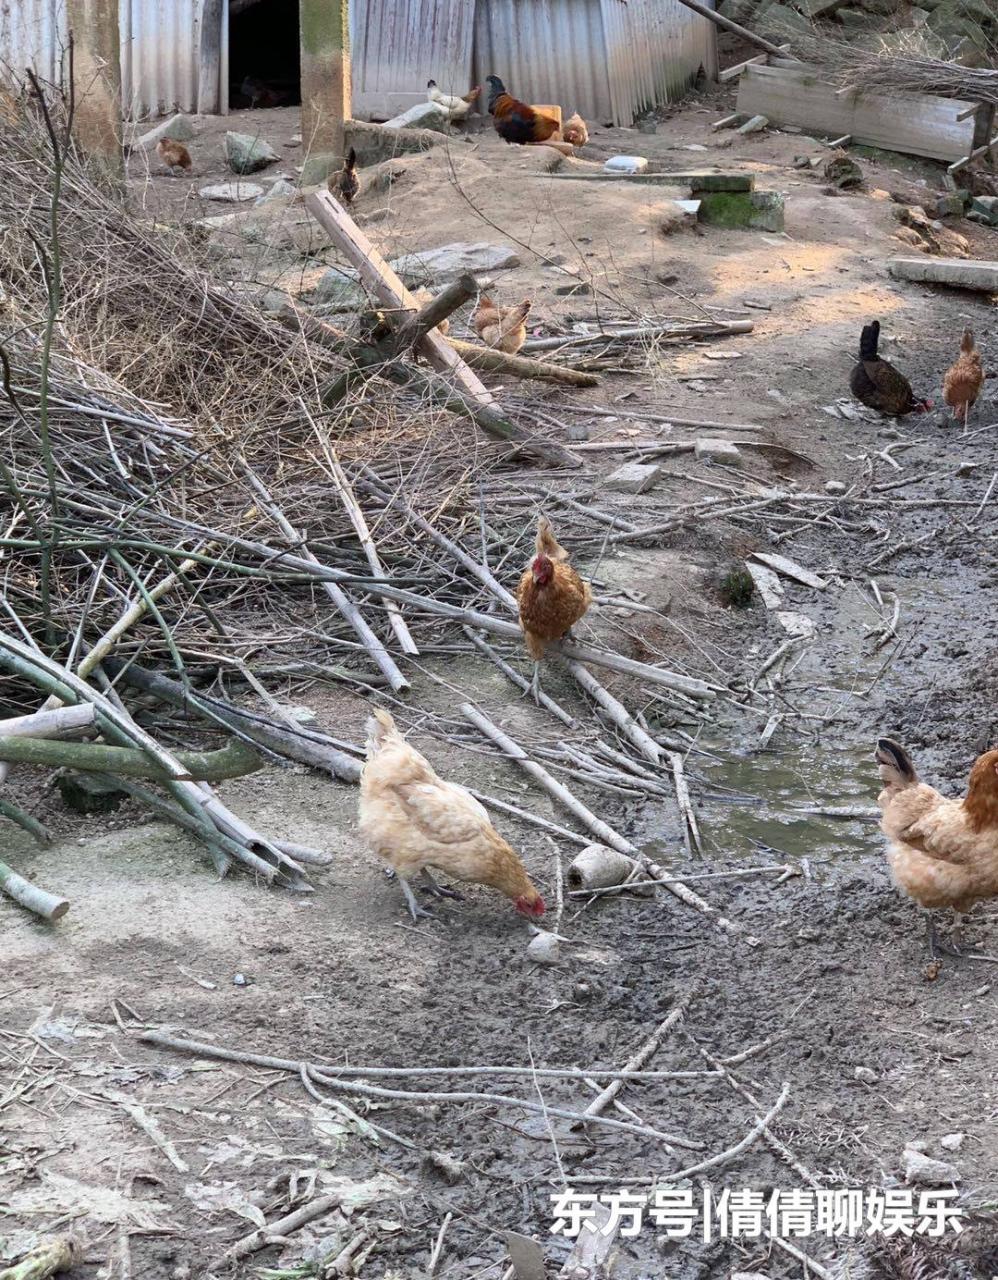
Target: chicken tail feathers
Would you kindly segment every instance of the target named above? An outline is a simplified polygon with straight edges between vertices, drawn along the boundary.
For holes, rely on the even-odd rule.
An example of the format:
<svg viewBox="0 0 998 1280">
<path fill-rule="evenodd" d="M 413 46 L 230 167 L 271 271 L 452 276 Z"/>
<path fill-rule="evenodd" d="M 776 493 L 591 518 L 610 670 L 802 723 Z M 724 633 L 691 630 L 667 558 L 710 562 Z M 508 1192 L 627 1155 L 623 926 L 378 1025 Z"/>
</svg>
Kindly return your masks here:
<svg viewBox="0 0 998 1280">
<path fill-rule="evenodd" d="M 564 562 L 568 560 L 568 554 L 558 542 L 555 536 L 550 522 L 544 514 L 539 517 L 535 545 L 536 555 L 545 556 L 553 561 Z"/>
<path fill-rule="evenodd" d="M 918 775 L 911 757 L 904 748 L 889 738 L 879 738 L 875 758 L 881 769 L 881 777 L 887 785 L 905 786 L 912 785 L 918 781 Z"/>
<path fill-rule="evenodd" d="M 878 348 L 880 329 L 880 321 L 875 321 L 870 324 L 864 326 L 861 333 L 860 344 L 860 360 L 865 361 L 875 361 L 878 357 Z"/>
</svg>

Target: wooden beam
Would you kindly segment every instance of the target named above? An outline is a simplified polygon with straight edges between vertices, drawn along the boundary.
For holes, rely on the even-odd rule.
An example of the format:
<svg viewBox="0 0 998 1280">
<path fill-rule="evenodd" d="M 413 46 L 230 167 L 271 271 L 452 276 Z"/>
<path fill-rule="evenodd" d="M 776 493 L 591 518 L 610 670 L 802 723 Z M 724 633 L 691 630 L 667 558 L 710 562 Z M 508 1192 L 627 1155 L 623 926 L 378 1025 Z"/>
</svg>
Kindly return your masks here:
<svg viewBox="0 0 998 1280">
<path fill-rule="evenodd" d="M 67 0 L 66 11 L 68 28 L 73 39 L 75 108 L 73 132 L 80 147 L 107 177 L 119 185 L 124 179 L 122 128 L 119 20 L 117 0 Z"/>
<path fill-rule="evenodd" d="M 221 47 L 225 0 L 202 0 L 200 27 L 197 108 L 199 114 L 215 114 L 221 111 L 221 94 L 228 91 L 221 83 Z"/>
<path fill-rule="evenodd" d="M 746 66 L 760 64 L 765 65 L 770 55 L 763 53 L 727 68 L 720 72 L 717 78 L 719 82 L 727 82 L 740 76 Z M 779 47 L 785 51 L 790 52 L 790 45 L 786 44 Z"/>
<path fill-rule="evenodd" d="M 763 114 L 776 125 L 791 124 L 832 138 L 850 134 L 854 142 L 952 163 L 971 152 L 974 127 L 967 119 L 961 123 L 957 118 L 970 103 L 926 94 L 867 92 L 862 90 L 841 97 L 834 86 L 822 80 L 816 67 L 747 66 L 739 81 L 737 110 L 747 115 Z"/>
<path fill-rule="evenodd" d="M 448 406 L 458 412 L 467 412 L 484 431 L 550 464 L 573 467 L 579 462 L 569 451 L 556 444 L 534 439 L 504 416 L 497 401 L 459 354 L 434 328 L 419 338 L 416 348 L 436 373 L 444 376 L 453 393 L 444 399 Z M 419 304 L 400 278 L 350 216 L 328 191 L 317 191 L 306 197 L 306 207 L 357 271 L 363 283 L 383 305 L 397 315 L 402 312 L 419 313 Z"/>
<path fill-rule="evenodd" d="M 305 159 L 301 179 L 303 187 L 320 182 L 341 167 L 345 153 L 344 127 L 351 114 L 351 81 L 348 0 L 299 0 L 300 42 L 301 128 Z"/>
<path fill-rule="evenodd" d="M 697 0 L 679 0 L 684 5 L 721 28 L 739 36 L 765 51 L 767 54 L 778 55 L 782 54 L 788 46 L 778 46 L 702 4 Z"/>
<path fill-rule="evenodd" d="M 896 258 L 888 261 L 888 271 L 893 278 L 924 283 L 934 283 L 988 293 L 998 293 L 998 261 L 921 258 Z"/>
</svg>

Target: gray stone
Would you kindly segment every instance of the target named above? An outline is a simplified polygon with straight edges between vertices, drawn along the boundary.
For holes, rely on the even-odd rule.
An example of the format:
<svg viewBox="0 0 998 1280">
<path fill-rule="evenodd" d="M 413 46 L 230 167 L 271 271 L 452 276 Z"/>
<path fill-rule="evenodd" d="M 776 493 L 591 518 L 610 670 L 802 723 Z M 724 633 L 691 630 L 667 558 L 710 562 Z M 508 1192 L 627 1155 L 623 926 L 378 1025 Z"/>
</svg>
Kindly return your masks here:
<svg viewBox="0 0 998 1280">
<path fill-rule="evenodd" d="M 987 195 L 973 197 L 968 216 L 972 220 L 984 223 L 985 225 L 998 226 L 998 197 Z"/>
<path fill-rule="evenodd" d="M 968 193 L 958 190 L 938 197 L 932 211 L 935 218 L 962 217 L 965 211 Z"/>
<path fill-rule="evenodd" d="M 255 201 L 264 196 L 264 188 L 258 184 L 247 182 L 243 183 L 233 182 L 205 186 L 199 190 L 199 195 L 203 199 L 226 203 L 237 203 Z"/>
<path fill-rule="evenodd" d="M 345 124 L 345 139 L 348 147 L 353 147 L 357 155 L 359 167 L 363 168 L 376 165 L 406 154 L 418 154 L 446 141 L 444 134 L 428 129 L 391 129 L 381 124 L 353 120 Z"/>
<path fill-rule="evenodd" d="M 702 193 L 701 200 L 700 220 L 706 223 L 729 228 L 754 229 L 778 232 L 784 229 L 784 197 L 780 192 L 728 192 Z"/>
<path fill-rule="evenodd" d="M 745 135 L 763 131 L 769 124 L 769 118 L 760 114 L 751 117 L 737 128 L 737 133 Z"/>
<path fill-rule="evenodd" d="M 705 192 L 750 192 L 754 189 L 755 175 L 750 173 L 718 173 L 696 172 L 680 172 L 669 176 L 688 180 L 692 192 L 695 196 Z"/>
<path fill-rule="evenodd" d="M 847 486 L 844 482 L 835 480 L 827 480 L 824 486 L 826 492 L 830 494 L 837 495 L 844 494 L 847 490 Z M 857 1068 L 859 1071 L 861 1068 Z"/>
<path fill-rule="evenodd" d="M 421 283 L 453 279 L 466 272 L 491 271 L 519 267 L 520 259 L 511 246 L 479 242 L 475 243 L 457 242 L 436 248 L 404 255 L 389 264 L 407 282 Z"/>
<path fill-rule="evenodd" d="M 336 268 L 329 268 L 320 279 L 312 291 L 310 300 L 322 307 L 325 311 L 348 310 L 356 310 L 366 304 L 366 294 L 356 278 Z"/>
<path fill-rule="evenodd" d="M 907 1146 L 902 1154 L 902 1163 L 906 1184 L 925 1187 L 938 1187 L 961 1182 L 960 1171 L 952 1164 L 934 1159 L 917 1150 L 912 1146 Z"/>
<path fill-rule="evenodd" d="M 168 137 L 181 142 L 186 142 L 194 138 L 195 132 L 193 125 L 189 118 L 183 114 L 175 114 L 141 135 L 136 137 L 129 144 L 132 150 L 152 150 L 162 138 Z"/>
<path fill-rule="evenodd" d="M 560 942 L 552 934 L 544 932 L 538 932 L 533 938 L 527 948 L 527 955 L 535 963 L 542 965 L 555 965 L 559 963 L 561 956 Z"/>
<path fill-rule="evenodd" d="M 696 441 L 695 448 L 695 455 L 698 460 L 738 467 L 742 465 L 742 455 L 740 450 L 733 442 L 726 440 L 701 438 Z"/>
<path fill-rule="evenodd" d="M 838 10 L 837 17 L 842 25 L 853 30 L 868 30 L 878 25 L 878 21 L 875 16 L 857 9 L 845 7 Z"/>
<path fill-rule="evenodd" d="M 877 1073 L 868 1067 L 863 1066 L 859 1066 L 854 1069 L 853 1075 L 855 1080 L 859 1082 L 871 1085 L 877 1083 L 878 1079 Z"/>
<path fill-rule="evenodd" d="M 723 0 L 718 7 L 718 12 L 723 16 L 742 25 L 746 24 L 752 17 L 756 8 L 755 0 Z"/>
<path fill-rule="evenodd" d="M 632 462 L 624 464 L 606 478 L 605 487 L 612 490 L 636 495 L 650 489 L 660 477 L 663 468 L 657 464 L 644 464 Z"/>
<path fill-rule="evenodd" d="M 754 29 L 768 37 L 784 40 L 803 35 L 814 36 L 813 24 L 811 20 L 795 10 L 780 4 L 772 4 L 756 17 Z"/>
<path fill-rule="evenodd" d="M 237 174 L 247 174 L 255 172 L 280 159 L 279 155 L 265 140 L 253 135 L 230 131 L 225 133 L 225 155 L 230 168 Z"/>
<path fill-rule="evenodd" d="M 654 120 L 642 120 L 637 122 L 636 127 L 640 133 L 651 135 L 657 134 L 658 130 L 658 122 Z"/>
<path fill-rule="evenodd" d="M 965 1136 L 963 1132 L 956 1132 L 945 1135 L 940 1138 L 940 1146 L 949 1151 L 959 1151 L 962 1146 Z"/>
<path fill-rule="evenodd" d="M 383 128 L 395 130 L 414 128 L 431 129 L 438 132 L 446 132 L 448 128 L 448 113 L 441 104 L 425 101 L 417 104 L 386 122 Z"/>
<path fill-rule="evenodd" d="M 292 198 L 298 193 L 298 187 L 292 182 L 284 178 L 280 178 L 256 201 L 256 205 L 262 205 L 277 199 Z"/>
<path fill-rule="evenodd" d="M 575 281 L 575 282 L 558 286 L 555 289 L 556 295 L 565 296 L 587 296 L 593 293 L 592 287 L 587 283 L 583 281 Z"/>
<path fill-rule="evenodd" d="M 604 171 L 612 173 L 620 173 L 633 174 L 646 172 L 649 163 L 645 157 L 622 155 L 616 155 L 607 159 L 604 164 Z"/>
<path fill-rule="evenodd" d="M 890 259 L 887 264 L 889 273 L 893 278 L 926 283 L 934 283 L 988 293 L 998 293 L 998 262 L 922 257 L 918 258 L 902 257 Z"/>
</svg>

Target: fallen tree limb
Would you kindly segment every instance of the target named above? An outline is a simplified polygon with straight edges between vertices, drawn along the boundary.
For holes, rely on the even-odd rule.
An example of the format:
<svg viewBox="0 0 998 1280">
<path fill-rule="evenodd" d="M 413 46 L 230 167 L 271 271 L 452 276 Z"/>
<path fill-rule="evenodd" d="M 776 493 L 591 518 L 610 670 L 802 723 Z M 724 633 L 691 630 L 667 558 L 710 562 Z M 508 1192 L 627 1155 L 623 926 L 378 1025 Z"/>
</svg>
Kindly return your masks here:
<svg viewBox="0 0 998 1280">
<path fill-rule="evenodd" d="M 778 46 L 696 0 L 679 0 L 682 4 L 721 28 L 734 34 L 762 49 L 771 56 L 785 57 L 787 45 Z"/>
<path fill-rule="evenodd" d="M 64 733 L 73 733 L 92 727 L 95 721 L 94 708 L 88 704 L 79 704 L 41 711 L 7 720 L 0 721 L 0 735 L 7 738 L 18 737 L 54 738 Z"/>
<path fill-rule="evenodd" d="M 68 900 L 48 892 L 36 886 L 17 873 L 4 862 L 0 862 L 0 891 L 26 909 L 42 918 L 53 922 L 62 918 L 69 909 L 70 904 Z"/>
<path fill-rule="evenodd" d="M 82 1243 L 73 1236 L 64 1235 L 53 1237 L 38 1245 L 17 1264 L 0 1271 L 0 1280 L 47 1280 L 51 1276 L 69 1271 L 81 1260 L 84 1251 Z"/>
<path fill-rule="evenodd" d="M 594 374 L 557 365 L 552 363 L 528 359 L 518 355 L 510 355 L 500 351 L 448 336 L 446 340 L 465 360 L 471 367 L 493 372 L 504 373 L 527 379 L 548 380 L 578 387 L 593 387 L 599 385 L 599 378 Z"/>
<path fill-rule="evenodd" d="M 686 324 L 663 324 L 622 328 L 615 331 L 604 331 L 599 333 L 535 339 L 527 339 L 520 351 L 532 352 L 558 349 L 564 347 L 583 347 L 595 345 L 605 345 L 616 340 L 639 340 L 643 338 L 678 338 L 717 337 L 751 333 L 755 324 L 747 319 L 732 322 L 714 321 L 693 322 Z"/>
<path fill-rule="evenodd" d="M 95 743 L 83 743 L 1 736 L 0 741 L 0 761 L 51 768 L 67 768 L 85 772 L 110 773 L 156 781 L 165 781 L 175 777 L 153 763 L 144 751 Z M 261 759 L 249 746 L 235 738 L 224 747 L 214 752 L 176 751 L 174 757 L 186 771 L 186 779 L 215 781 L 244 776 L 261 768 Z"/>
<path fill-rule="evenodd" d="M 417 348 L 437 374 L 445 378 L 445 387 L 412 368 L 398 369 L 397 374 L 417 387 L 423 386 L 431 396 L 450 410 L 470 417 L 486 433 L 550 465 L 569 467 L 577 466 L 579 460 L 558 445 L 535 439 L 505 417 L 494 397 L 460 356 L 435 329 L 431 328 L 418 339 Z M 406 312 L 418 313 L 419 308 L 412 294 L 368 238 L 327 190 L 312 193 L 306 200 L 306 207 L 359 273 L 362 281 L 397 318 Z M 375 358 L 385 372 L 384 353 L 377 353 Z"/>
<path fill-rule="evenodd" d="M 434 1103 L 462 1103 L 481 1102 L 577 1121 L 585 1121 L 621 1131 L 635 1133 L 690 1150 L 703 1150 L 703 1144 L 678 1135 L 665 1133 L 648 1126 L 612 1120 L 602 1116 L 586 1116 L 582 1113 L 506 1095 L 474 1092 L 440 1092 L 384 1089 L 353 1080 L 345 1080 L 335 1075 L 335 1067 L 321 1066 L 312 1063 L 228 1049 L 208 1043 L 184 1039 L 156 1031 L 146 1031 L 139 1037 L 142 1042 L 178 1052 L 288 1072 L 300 1079 L 303 1066 L 313 1081 L 345 1093 L 377 1099 Z"/>
</svg>

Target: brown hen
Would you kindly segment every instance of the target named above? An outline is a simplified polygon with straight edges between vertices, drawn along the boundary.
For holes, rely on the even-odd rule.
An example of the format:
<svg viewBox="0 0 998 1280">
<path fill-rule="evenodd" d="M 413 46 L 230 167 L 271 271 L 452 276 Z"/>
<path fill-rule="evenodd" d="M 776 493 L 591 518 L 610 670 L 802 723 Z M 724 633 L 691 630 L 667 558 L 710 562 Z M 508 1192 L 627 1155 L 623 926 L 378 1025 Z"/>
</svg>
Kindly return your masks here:
<svg viewBox="0 0 998 1280">
<path fill-rule="evenodd" d="M 547 517 L 540 515 L 535 544 L 536 556 L 522 576 L 517 591 L 520 621 L 527 649 L 535 663 L 532 690 L 536 701 L 539 696 L 539 665 L 548 646 L 561 640 L 585 614 L 592 600 L 591 588 L 568 563 L 568 553 L 559 545 Z"/>
<path fill-rule="evenodd" d="M 979 396 L 984 380 L 984 375 L 980 355 L 976 348 L 972 331 L 966 327 L 962 338 L 960 355 L 954 364 L 947 370 L 944 380 L 944 397 L 946 404 L 952 408 L 956 417 L 963 419 L 965 431 L 969 420 L 969 413 Z"/>
</svg>

